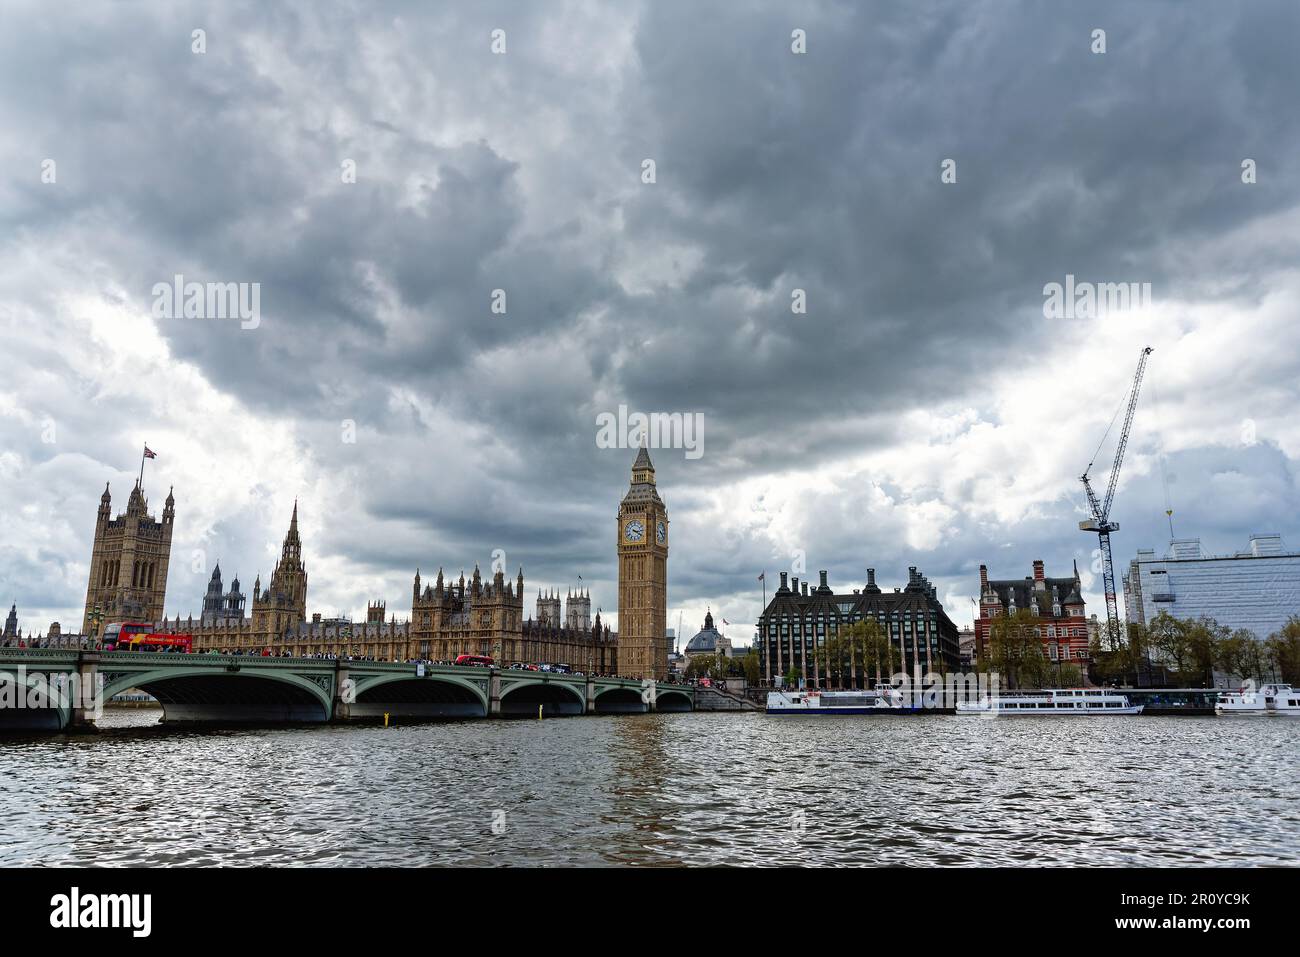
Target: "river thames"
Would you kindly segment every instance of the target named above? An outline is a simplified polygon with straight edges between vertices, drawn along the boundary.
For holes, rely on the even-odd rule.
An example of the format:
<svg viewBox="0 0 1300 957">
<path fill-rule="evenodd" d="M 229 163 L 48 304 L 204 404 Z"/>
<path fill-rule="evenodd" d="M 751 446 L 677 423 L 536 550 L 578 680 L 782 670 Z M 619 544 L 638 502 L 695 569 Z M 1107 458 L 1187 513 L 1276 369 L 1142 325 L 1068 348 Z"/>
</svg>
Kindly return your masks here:
<svg viewBox="0 0 1300 957">
<path fill-rule="evenodd" d="M 701 713 L 408 725 L 188 731 L 151 727 L 157 710 L 106 712 L 98 735 L 0 739 L 0 865 L 398 865 L 1271 865 L 1300 863 L 1300 803 L 1295 799 L 1300 723 L 1283 719 L 1137 718 L 984 720 L 949 716 L 830 718 Z"/>
</svg>

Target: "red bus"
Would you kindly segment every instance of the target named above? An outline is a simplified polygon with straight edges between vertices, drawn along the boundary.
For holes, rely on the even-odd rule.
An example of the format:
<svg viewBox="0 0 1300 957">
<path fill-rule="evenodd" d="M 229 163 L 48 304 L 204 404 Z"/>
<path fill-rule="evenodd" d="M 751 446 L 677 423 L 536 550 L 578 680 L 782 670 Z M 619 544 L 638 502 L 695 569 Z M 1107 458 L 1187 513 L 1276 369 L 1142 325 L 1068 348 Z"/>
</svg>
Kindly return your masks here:
<svg viewBox="0 0 1300 957">
<path fill-rule="evenodd" d="M 149 634 L 154 630 L 152 624 L 136 622 L 121 622 L 106 625 L 101 641 L 102 649 L 106 651 L 115 650 L 119 643 L 125 646 L 133 636 Z M 124 646 L 122 650 L 127 650 Z"/>
<path fill-rule="evenodd" d="M 492 667 L 494 663 L 494 659 L 490 656 L 466 654 L 460 654 L 455 660 L 455 665 L 468 666 Z"/>
<path fill-rule="evenodd" d="M 105 628 L 101 644 L 104 651 L 172 651 L 188 653 L 192 652 L 192 637 L 188 634 L 157 633 L 151 624 L 134 622 L 112 623 Z"/>
<path fill-rule="evenodd" d="M 119 641 L 117 649 L 122 650 L 153 652 L 160 652 L 171 651 L 189 654 L 192 650 L 192 636 L 187 634 L 150 633 L 133 635 L 124 642 Z"/>
</svg>

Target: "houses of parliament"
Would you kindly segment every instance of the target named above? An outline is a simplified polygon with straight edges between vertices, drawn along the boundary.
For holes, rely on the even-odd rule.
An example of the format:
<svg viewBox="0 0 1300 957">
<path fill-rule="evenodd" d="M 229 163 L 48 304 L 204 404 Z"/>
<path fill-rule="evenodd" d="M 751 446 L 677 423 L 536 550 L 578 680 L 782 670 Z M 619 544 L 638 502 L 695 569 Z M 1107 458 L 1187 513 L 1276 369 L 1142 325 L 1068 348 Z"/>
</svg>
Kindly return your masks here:
<svg viewBox="0 0 1300 957">
<path fill-rule="evenodd" d="M 589 673 L 661 678 L 667 674 L 666 599 L 667 517 L 647 450 L 641 447 L 632 469 L 632 479 L 617 514 L 618 592 L 621 632 L 617 633 L 592 612 L 589 592 L 570 589 L 563 602 L 554 590 L 538 591 L 532 617 L 524 617 L 525 583 L 522 567 L 512 581 L 499 566 L 486 579 L 476 565 L 470 578 L 446 579 L 441 568 L 432 582 L 413 576 L 410 619 L 399 623 L 382 601 L 369 602 L 365 622 L 307 614 L 307 576 L 295 504 L 277 564 L 265 586 L 255 579 L 250 610 L 237 577 L 225 591 L 219 564 L 213 569 L 200 615 L 166 619 L 163 612 L 175 506 L 170 491 L 160 521 L 153 519 L 139 482 L 130 494 L 126 511 L 112 519 L 110 491 L 104 489 L 97 518 L 82 633 L 98 638 L 107 624 L 125 621 L 151 622 L 160 631 L 192 635 L 195 650 L 265 652 L 274 655 L 336 655 L 391 660 L 453 660 L 460 654 L 490 655 L 498 664 L 558 662 Z"/>
</svg>

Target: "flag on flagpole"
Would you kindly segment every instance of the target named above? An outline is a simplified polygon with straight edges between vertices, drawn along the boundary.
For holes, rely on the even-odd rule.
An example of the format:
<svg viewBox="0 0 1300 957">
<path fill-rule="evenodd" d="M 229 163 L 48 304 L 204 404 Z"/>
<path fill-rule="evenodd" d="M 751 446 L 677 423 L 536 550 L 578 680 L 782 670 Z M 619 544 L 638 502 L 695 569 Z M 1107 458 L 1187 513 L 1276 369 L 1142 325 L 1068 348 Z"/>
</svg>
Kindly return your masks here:
<svg viewBox="0 0 1300 957">
<path fill-rule="evenodd" d="M 144 457 L 150 459 L 155 459 L 157 456 L 155 452 L 149 449 L 146 443 L 144 450 Z"/>
<path fill-rule="evenodd" d="M 758 580 L 761 581 L 765 581 L 765 571 L 758 576 Z"/>
<path fill-rule="evenodd" d="M 723 617 L 722 621 L 724 625 L 728 625 L 729 627 L 729 621 L 724 618 Z"/>
</svg>

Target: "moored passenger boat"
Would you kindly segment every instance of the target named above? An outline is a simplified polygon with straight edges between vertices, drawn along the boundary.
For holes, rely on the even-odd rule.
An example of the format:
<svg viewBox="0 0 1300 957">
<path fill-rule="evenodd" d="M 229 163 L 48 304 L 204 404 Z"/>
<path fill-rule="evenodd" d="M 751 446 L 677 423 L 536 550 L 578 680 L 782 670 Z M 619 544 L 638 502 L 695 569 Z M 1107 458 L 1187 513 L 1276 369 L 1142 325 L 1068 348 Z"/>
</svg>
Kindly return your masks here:
<svg viewBox="0 0 1300 957">
<path fill-rule="evenodd" d="M 1258 689 L 1244 688 L 1234 691 L 1221 693 L 1216 704 L 1216 714 L 1224 715 L 1300 716 L 1300 691 L 1287 684 L 1263 684 Z"/>
<path fill-rule="evenodd" d="M 767 697 L 766 714 L 817 714 L 821 715 L 884 714 L 907 714 L 919 712 L 919 708 L 906 703 L 904 693 L 891 687 L 882 685 L 873 690 L 845 691 L 792 690 L 770 692 Z"/>
<path fill-rule="evenodd" d="M 986 695 L 975 701 L 959 701 L 956 706 L 957 714 L 984 716 L 1040 716 L 1137 715 L 1142 713 L 1143 705 L 1133 705 L 1125 695 L 1103 689 L 1054 689 L 1042 691 L 1005 693 L 993 696 Z"/>
</svg>

